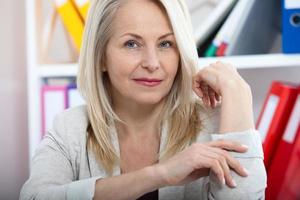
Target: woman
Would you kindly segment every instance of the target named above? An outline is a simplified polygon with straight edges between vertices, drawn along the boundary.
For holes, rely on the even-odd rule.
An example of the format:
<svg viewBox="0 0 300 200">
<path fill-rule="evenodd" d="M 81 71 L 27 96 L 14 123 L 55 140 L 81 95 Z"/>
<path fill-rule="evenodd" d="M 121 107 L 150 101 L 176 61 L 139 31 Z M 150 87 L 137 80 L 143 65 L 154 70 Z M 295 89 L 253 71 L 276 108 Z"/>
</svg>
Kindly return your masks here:
<svg viewBox="0 0 300 200">
<path fill-rule="evenodd" d="M 80 69 L 78 79 L 79 88 L 86 101 L 86 106 L 77 107 L 66 111 L 57 116 L 52 130 L 48 132 L 36 152 L 33 162 L 30 178 L 24 185 L 21 192 L 21 199 L 135 199 L 263 199 L 266 185 L 266 178 L 261 145 L 258 132 L 254 130 L 251 90 L 233 67 L 219 62 L 204 68 L 196 73 L 197 61 L 196 47 L 193 40 L 190 19 L 186 5 L 182 0 L 95 0 L 91 3 L 80 59 Z M 199 97 L 193 96 L 193 90 Z"/>
</svg>

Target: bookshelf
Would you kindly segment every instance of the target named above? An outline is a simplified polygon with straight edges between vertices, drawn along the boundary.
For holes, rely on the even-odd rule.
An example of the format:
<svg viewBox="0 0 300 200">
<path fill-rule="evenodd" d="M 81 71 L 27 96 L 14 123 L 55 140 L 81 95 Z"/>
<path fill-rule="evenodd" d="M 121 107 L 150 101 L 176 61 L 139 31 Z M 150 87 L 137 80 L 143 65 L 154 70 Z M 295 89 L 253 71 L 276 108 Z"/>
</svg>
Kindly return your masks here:
<svg viewBox="0 0 300 200">
<path fill-rule="evenodd" d="M 254 70 L 258 68 L 271 68 L 294 67 L 298 67 L 300 62 L 300 55 L 296 54 L 292 54 L 288 55 L 284 54 L 278 54 L 251 55 L 241 56 L 220 57 L 216 58 L 199 58 L 199 67 L 208 65 L 218 60 L 227 63 L 231 63 L 239 69 L 252 69 Z M 70 63 L 66 64 L 42 64 L 38 70 L 38 75 L 40 78 L 49 77 L 57 77 L 76 76 L 77 72 L 77 63 Z"/>
<path fill-rule="evenodd" d="M 28 83 L 27 87 L 28 93 L 28 101 L 29 153 L 31 159 L 37 146 L 41 138 L 41 116 L 40 87 L 43 83 L 43 79 L 50 77 L 75 77 L 78 69 L 76 62 L 67 63 L 63 62 L 56 64 L 41 61 L 41 27 L 42 20 L 37 16 L 41 15 L 42 0 L 26 0 L 27 42 L 27 71 Z M 275 38 L 270 49 L 270 50 L 257 54 L 253 53 L 250 55 L 238 55 L 225 57 L 211 58 L 199 58 L 199 66 L 205 66 L 213 62 L 220 60 L 224 62 L 231 63 L 236 67 L 240 73 L 250 85 L 252 87 L 255 119 L 257 118 L 266 94 L 272 80 L 277 79 L 295 82 L 300 82 L 300 54 L 292 54 L 288 55 L 280 53 L 280 42 Z"/>
</svg>

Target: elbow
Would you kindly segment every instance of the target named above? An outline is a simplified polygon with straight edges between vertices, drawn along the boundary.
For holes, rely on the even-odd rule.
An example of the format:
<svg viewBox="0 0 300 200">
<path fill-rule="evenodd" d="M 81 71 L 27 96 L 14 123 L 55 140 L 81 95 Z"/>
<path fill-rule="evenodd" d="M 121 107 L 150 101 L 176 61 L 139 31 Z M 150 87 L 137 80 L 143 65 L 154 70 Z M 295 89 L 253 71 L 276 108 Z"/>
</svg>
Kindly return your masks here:
<svg viewBox="0 0 300 200">
<path fill-rule="evenodd" d="M 238 175 L 234 172 L 231 173 L 233 178 L 237 182 L 237 186 L 234 188 L 229 188 L 229 187 L 225 185 L 220 187 L 214 186 L 211 187 L 211 199 L 228 199 L 228 200 L 232 199 L 255 200 L 261 199 L 265 199 L 265 191 L 267 184 L 267 177 L 265 167 L 263 163 L 263 159 L 258 158 L 254 160 L 253 159 L 249 162 L 246 165 L 249 170 L 249 175 L 246 177 L 242 177 Z"/>
</svg>

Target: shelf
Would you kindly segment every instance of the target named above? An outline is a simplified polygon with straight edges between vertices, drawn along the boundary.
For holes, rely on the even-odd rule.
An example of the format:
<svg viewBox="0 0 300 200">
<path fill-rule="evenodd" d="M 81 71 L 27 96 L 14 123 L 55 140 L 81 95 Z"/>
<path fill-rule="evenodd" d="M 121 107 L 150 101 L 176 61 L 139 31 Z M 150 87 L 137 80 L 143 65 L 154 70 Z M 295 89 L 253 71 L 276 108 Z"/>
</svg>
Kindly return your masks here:
<svg viewBox="0 0 300 200">
<path fill-rule="evenodd" d="M 239 56 L 221 57 L 199 58 L 199 66 L 206 66 L 217 61 L 221 61 L 227 63 L 231 63 L 239 69 L 249 69 L 262 68 L 285 67 L 300 67 L 300 54 L 265 54 L 263 55 L 249 55 Z M 46 64 L 40 65 L 38 71 L 38 75 L 40 78 L 51 77 L 57 77 L 76 76 L 77 74 L 78 67 L 77 63 L 70 63 L 66 64 Z"/>
<path fill-rule="evenodd" d="M 241 69 L 248 69 L 263 68 L 284 67 L 300 67 L 300 54 L 266 54 L 262 55 L 249 55 L 239 56 L 219 57 L 199 58 L 199 65 L 200 67 L 204 66 L 208 66 L 208 65 L 217 61 L 220 61 L 233 64 L 236 68 Z"/>
<path fill-rule="evenodd" d="M 66 64 L 44 64 L 39 66 L 38 71 L 38 75 L 40 78 L 51 77 L 62 77 L 71 76 L 75 76 L 77 75 L 78 65 L 77 63 L 68 63 Z"/>
</svg>

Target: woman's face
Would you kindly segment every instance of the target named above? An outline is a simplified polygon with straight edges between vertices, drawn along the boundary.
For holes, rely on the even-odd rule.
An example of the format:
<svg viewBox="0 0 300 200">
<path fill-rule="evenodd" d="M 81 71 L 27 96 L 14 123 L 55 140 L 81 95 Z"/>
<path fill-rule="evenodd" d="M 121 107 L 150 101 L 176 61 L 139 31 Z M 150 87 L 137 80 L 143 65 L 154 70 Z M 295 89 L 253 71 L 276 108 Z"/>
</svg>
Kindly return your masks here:
<svg viewBox="0 0 300 200">
<path fill-rule="evenodd" d="M 179 66 L 179 54 L 173 32 L 166 13 L 154 1 L 148 0 L 130 0 L 120 7 L 112 24 L 113 28 L 113 33 L 108 43 L 106 51 L 106 64 L 104 69 L 108 74 L 110 80 L 112 97 L 114 102 L 122 101 L 123 102 L 132 102 L 145 105 L 156 104 L 162 101 L 167 95 L 171 88 Z"/>
</svg>

